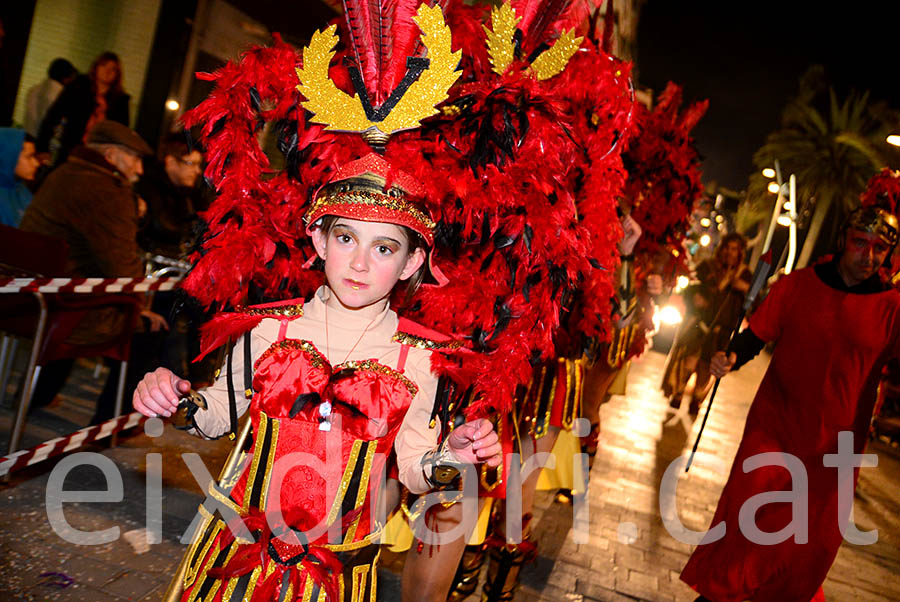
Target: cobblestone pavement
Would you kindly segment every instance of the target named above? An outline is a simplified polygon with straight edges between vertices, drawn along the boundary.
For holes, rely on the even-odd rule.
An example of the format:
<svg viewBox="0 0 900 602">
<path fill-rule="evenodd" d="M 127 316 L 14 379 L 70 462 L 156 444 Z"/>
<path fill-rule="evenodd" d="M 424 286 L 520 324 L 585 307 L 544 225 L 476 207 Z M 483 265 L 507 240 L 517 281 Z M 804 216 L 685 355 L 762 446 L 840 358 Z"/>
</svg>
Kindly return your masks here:
<svg viewBox="0 0 900 602">
<path fill-rule="evenodd" d="M 195 477 L 186 469 L 183 453 L 196 453 L 214 476 L 228 451 L 228 441 L 203 442 L 167 427 L 162 435 L 155 438 L 139 432 L 122 438 L 115 449 L 101 443 L 82 450 L 111 458 L 123 481 L 124 498 L 97 503 L 72 502 L 64 504 L 64 516 L 71 528 L 89 531 L 118 528 L 118 537 L 97 545 L 74 545 L 58 534 L 48 520 L 45 492 L 52 474 L 61 475 L 65 460 L 51 460 L 14 474 L 0 490 L 0 600 L 159 600 L 185 548 L 177 542 L 202 498 Z M 632 366 L 627 395 L 615 397 L 601 408 L 602 431 L 599 450 L 590 477 L 588 543 L 576 543 L 571 506 L 555 503 L 552 492 L 538 492 L 535 525 L 539 556 L 523 573 L 518 601 L 604 600 L 693 600 L 696 596 L 677 577 L 692 548 L 669 535 L 659 513 L 659 484 L 669 464 L 690 448 L 699 425 L 673 417 L 657 386 L 664 361 L 664 355 L 650 350 Z M 900 477 L 900 454 L 884 442 L 873 441 L 868 451 L 879 456 L 879 467 L 862 469 L 855 502 L 855 520 L 861 530 L 879 529 L 878 543 L 868 546 L 843 545 L 824 587 L 828 600 L 900 600 L 900 504 L 895 493 Z M 738 443 L 749 404 L 768 361 L 764 355 L 723 381 L 701 443 L 700 453 L 689 473 L 678 478 L 677 515 L 689 530 L 707 528 Z M 25 446 L 76 430 L 88 421 L 100 383 L 92 378 L 92 365 L 79 363 L 59 405 L 38 411 L 29 419 Z M 148 504 L 146 459 L 149 454 L 160 454 L 163 470 L 161 542 L 147 544 Z M 107 489 L 106 478 L 95 468 L 73 468 L 64 479 L 65 489 L 100 491 Z M 383 567 L 378 599 L 399 600 L 398 570 L 401 557 Z M 0 433 L 5 446 L 12 416 L 9 406 L 0 408 Z"/>
</svg>

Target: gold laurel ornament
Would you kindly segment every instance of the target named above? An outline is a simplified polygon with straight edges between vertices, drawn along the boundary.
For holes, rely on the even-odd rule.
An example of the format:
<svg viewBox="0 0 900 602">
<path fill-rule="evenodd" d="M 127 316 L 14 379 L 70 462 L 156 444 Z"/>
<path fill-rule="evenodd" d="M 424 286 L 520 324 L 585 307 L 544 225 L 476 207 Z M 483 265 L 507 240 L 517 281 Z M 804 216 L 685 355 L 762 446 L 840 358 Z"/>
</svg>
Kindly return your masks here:
<svg viewBox="0 0 900 602">
<path fill-rule="evenodd" d="M 508 0 L 500 6 L 491 9 L 491 30 L 484 26 L 487 48 L 493 71 L 500 75 L 506 72 L 515 55 L 515 45 L 514 38 L 519 19 Z M 537 80 L 546 80 L 562 72 L 583 41 L 583 37 L 575 37 L 574 30 L 563 32 L 554 45 L 543 52 L 531 63 L 531 68 Z"/>
<path fill-rule="evenodd" d="M 300 83 L 296 88 L 307 100 L 301 104 L 314 115 L 310 122 L 326 125 L 326 130 L 361 132 L 382 145 L 393 132 L 419 127 L 421 120 L 438 112 L 435 106 L 447 98 L 449 90 L 461 73 L 457 71 L 462 51 L 452 52 L 450 28 L 446 24 L 439 6 L 430 7 L 422 3 L 413 19 L 422 32 L 422 42 L 427 52 L 427 66 L 382 119 L 372 119 L 366 110 L 359 94 L 352 96 L 339 89 L 329 77 L 328 72 L 338 38 L 335 24 L 313 35 L 309 44 L 303 51 L 303 66 L 295 69 Z"/>
</svg>

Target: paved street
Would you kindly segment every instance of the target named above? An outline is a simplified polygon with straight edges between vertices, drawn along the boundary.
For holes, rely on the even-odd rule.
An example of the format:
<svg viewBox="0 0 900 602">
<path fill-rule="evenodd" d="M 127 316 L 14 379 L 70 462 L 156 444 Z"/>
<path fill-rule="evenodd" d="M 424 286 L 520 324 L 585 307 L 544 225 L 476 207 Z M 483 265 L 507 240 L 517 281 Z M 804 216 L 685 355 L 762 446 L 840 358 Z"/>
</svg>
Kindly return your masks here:
<svg viewBox="0 0 900 602">
<path fill-rule="evenodd" d="M 82 450 L 101 454 L 114 462 L 123 481 L 124 499 L 94 503 L 74 502 L 63 504 L 65 517 L 72 528 L 92 531 L 117 527 L 120 537 L 107 543 L 84 546 L 71 544 L 55 532 L 48 521 L 45 492 L 54 467 L 58 476 L 64 465 L 52 460 L 13 474 L 8 484 L 0 486 L 0 600 L 159 600 L 184 548 L 176 542 L 188 525 L 202 496 L 181 455 L 186 452 L 197 453 L 214 476 L 229 449 L 228 441 L 202 442 L 167 427 L 161 437 L 139 432 L 122 438 L 115 449 L 101 443 Z M 695 596 L 677 577 L 692 548 L 670 536 L 660 516 L 659 486 L 668 465 L 690 448 L 697 425 L 673 417 L 656 386 L 665 357 L 651 350 L 632 366 L 627 395 L 615 397 L 601 409 L 602 431 L 600 446 L 590 478 L 588 543 L 575 543 L 571 506 L 556 503 L 551 492 L 538 492 L 536 522 L 539 556 L 535 563 L 526 567 L 517 601 L 601 600 L 693 600 Z M 879 529 L 878 543 L 867 546 L 844 545 L 824 587 L 828 600 L 900 600 L 900 504 L 895 493 L 900 477 L 900 452 L 877 440 L 868 449 L 879 456 L 878 468 L 863 468 L 855 502 L 855 520 L 861 530 Z M 764 355 L 723 381 L 700 448 L 701 452 L 687 476 L 680 470 L 676 511 L 687 529 L 706 529 L 737 447 L 749 403 L 768 361 Z M 73 431 L 88 421 L 100 381 L 94 380 L 90 363 L 79 363 L 59 405 L 36 412 L 29 423 L 25 446 Z M 162 455 L 162 542 L 147 545 L 147 507 L 159 503 L 146 495 L 148 453 Z M 65 479 L 65 489 L 106 490 L 106 479 L 96 468 L 74 468 Z M 383 568 L 378 599 L 387 601 L 399 599 L 396 561 Z M 0 409 L 0 430 L 5 445 L 12 417 L 10 407 Z"/>
</svg>

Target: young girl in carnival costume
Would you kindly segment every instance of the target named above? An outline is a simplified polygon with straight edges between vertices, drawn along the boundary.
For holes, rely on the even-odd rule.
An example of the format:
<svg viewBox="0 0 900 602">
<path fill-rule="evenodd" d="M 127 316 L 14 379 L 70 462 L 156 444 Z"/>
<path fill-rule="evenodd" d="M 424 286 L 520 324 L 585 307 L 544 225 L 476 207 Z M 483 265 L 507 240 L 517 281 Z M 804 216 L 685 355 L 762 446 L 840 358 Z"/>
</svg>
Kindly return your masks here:
<svg viewBox="0 0 900 602">
<path fill-rule="evenodd" d="M 459 76 L 460 52 L 454 52 L 440 10 L 413 1 L 390 3 L 344 3 L 348 26 L 341 36 L 349 42 L 338 62 L 333 60 L 334 28 L 315 34 L 303 54 L 299 92 L 295 94 L 297 55 L 283 43 L 245 53 L 240 65 L 230 65 L 210 77 L 218 85 L 210 98 L 187 117 L 187 125 L 200 125 L 209 153 L 207 175 L 217 186 L 220 196 L 205 217 L 211 229 L 186 288 L 208 307 L 235 307 L 256 299 L 311 296 L 322 274 L 308 269 L 315 256 L 310 239 L 296 234 L 302 216 L 316 217 L 317 193 L 352 196 L 361 173 L 384 177 L 384 183 L 419 202 L 435 225 L 428 272 L 440 286 L 423 284 L 398 311 L 411 320 L 395 334 L 396 358 L 408 372 L 416 349 L 430 351 L 430 373 L 438 375 L 432 408 L 413 400 L 402 427 L 387 420 L 388 438 L 396 427 L 397 474 L 411 492 L 451 485 L 459 459 L 449 448 L 452 437 L 481 440 L 479 460 L 496 457 L 492 437 L 479 418 L 492 417 L 506 430 L 505 445 L 512 450 L 509 424 L 518 388 L 527 385 L 535 365 L 556 358 L 555 339 L 570 295 L 580 287 L 592 286 L 584 332 L 602 336 L 620 232 L 610 185 L 598 180 L 595 190 L 577 194 L 589 158 L 607 153 L 626 126 L 630 96 L 626 71 L 607 58 L 597 79 L 613 83 L 593 124 L 603 133 L 589 149 L 573 142 L 567 105 L 548 91 L 581 42 L 568 33 L 547 50 L 544 38 L 564 19 L 545 10 L 526 10 L 528 38 L 518 45 L 514 26 L 494 38 L 502 77 L 479 80 L 466 70 L 472 55 L 462 56 L 463 76 L 439 114 L 412 132 Z M 199 594 L 263 577 L 264 593 L 323 568 L 311 547 L 294 570 L 276 561 L 259 566 L 260 546 L 232 542 L 213 557 L 219 539 L 207 539 L 187 558 L 208 560 L 191 563 L 184 582 Z M 403 571 L 405 599 L 444 599 L 465 542 L 460 537 L 448 542 L 426 539 L 412 548 Z M 371 363 L 362 369 L 333 371 L 331 392 L 295 391 L 278 396 L 291 421 L 308 414 L 311 422 L 341 413 L 342 422 L 371 420 L 346 408 L 337 390 L 348 375 L 383 372 Z M 261 318 L 275 305 L 221 318 L 208 328 L 207 350 L 252 326 L 275 328 L 275 338 L 305 318 Z M 254 348 L 240 341 L 233 356 L 250 355 L 244 365 L 252 409 L 267 399 L 261 370 L 277 360 L 291 384 L 304 361 L 282 362 L 274 352 L 253 362 Z M 418 510 L 417 536 L 423 524 L 441 532 L 461 520 L 463 503 Z M 273 176 L 254 133 L 272 123 L 287 166 Z M 481 45 L 481 21 L 467 19 L 469 7 L 450 2 L 447 21 L 465 42 L 477 31 Z M 484 489 L 502 496 L 510 465 L 502 465 L 494 475 L 479 475 Z M 363 131 L 390 167 L 379 170 L 363 142 L 338 130 Z M 326 335 L 323 365 L 347 362 Z M 356 582 L 373 574 L 369 564 L 344 561 L 344 566 L 358 565 Z M 347 361 L 369 356 L 358 351 L 369 336 L 363 324 L 362 341 Z M 223 427 L 236 431 L 237 406 Z M 345 277 L 348 295 L 363 281 Z M 366 537 L 365 528 L 352 530 L 354 543 Z M 378 363 L 399 372 L 390 355 Z M 382 211 L 376 219 L 411 227 L 416 224 L 388 220 Z M 567 3 L 523 3 L 533 9 Z M 356 521 L 353 504 L 346 504 L 351 525 Z M 334 501 L 325 523 L 335 525 Z M 417 435 L 434 445 L 416 448 Z M 296 587 L 317 588 L 322 578 Z M 319 402 L 330 397 L 331 415 Z M 264 434 L 256 433 L 257 446 L 266 444 Z M 201 570 L 210 578 L 197 586 Z M 410 180 L 425 190 L 420 198 Z M 306 358 L 304 349 L 289 351 Z"/>
<path fill-rule="evenodd" d="M 374 600 L 379 522 L 374 506 L 383 490 L 386 458 L 394 446 L 398 477 L 411 492 L 424 493 L 466 464 L 498 464 L 500 448 L 489 421 L 476 417 L 451 429 L 433 421 L 435 401 L 447 395 L 434 369 L 436 355 L 446 353 L 450 364 L 459 343 L 398 315 L 389 304 L 398 282 L 407 280 L 407 299 L 428 271 L 437 284 L 445 280 L 432 261 L 437 205 L 422 181 L 397 168 L 416 145 L 416 133 L 409 133 L 400 152 L 385 144 L 389 134 L 412 127 L 431 114 L 457 76 L 458 53 L 451 53 L 449 34 L 439 9 L 407 2 L 396 7 L 405 36 L 394 36 L 395 50 L 415 57 L 401 67 L 381 56 L 382 76 L 372 79 L 377 60 L 370 54 L 339 84 L 357 87 L 355 99 L 327 77 L 335 41 L 334 26 L 314 36 L 295 75 L 297 55 L 278 39 L 272 48 L 256 48 L 208 78 L 217 81 L 213 95 L 185 118 L 188 125 L 200 124 L 209 155 L 208 175 L 220 194 L 205 217 L 210 229 L 185 289 L 207 306 L 235 308 L 218 314 L 204 329 L 203 354 L 236 339 L 223 373 L 212 386 L 193 394 L 190 383 L 162 368 L 145 376 L 134 394 L 134 408 L 148 416 L 179 416 L 191 431 L 209 439 L 236 432 L 239 415 L 249 411 L 253 434 L 252 448 L 223 489 L 214 485 L 200 513 L 206 517 L 185 558 L 181 600 Z M 289 168 L 271 178 L 261 177 L 269 166 L 254 135 L 257 125 L 276 121 Z M 367 139 L 386 155 L 373 154 L 356 138 L 322 128 L 368 130 Z M 355 51 L 371 51 L 374 43 L 356 43 L 360 28 L 348 11 Z M 291 297 L 296 291 L 302 297 L 246 306 L 253 297 Z M 422 30 L 427 58 L 415 61 L 418 27 Z M 325 278 L 314 268 L 320 262 Z"/>
</svg>

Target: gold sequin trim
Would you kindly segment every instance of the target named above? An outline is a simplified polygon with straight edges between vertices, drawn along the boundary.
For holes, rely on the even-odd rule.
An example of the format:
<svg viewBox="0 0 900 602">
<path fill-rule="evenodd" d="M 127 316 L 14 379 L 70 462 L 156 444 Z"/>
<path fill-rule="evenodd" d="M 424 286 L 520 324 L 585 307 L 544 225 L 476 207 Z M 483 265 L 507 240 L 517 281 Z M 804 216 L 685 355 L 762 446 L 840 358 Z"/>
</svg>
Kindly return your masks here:
<svg viewBox="0 0 900 602">
<path fill-rule="evenodd" d="M 214 499 L 231 510 L 236 514 L 241 515 L 242 513 L 242 509 L 231 498 L 220 491 L 214 482 L 211 482 L 208 489 L 209 496 Z M 201 505 L 200 509 L 202 513 L 207 512 L 205 508 Z"/>
<path fill-rule="evenodd" d="M 271 430 L 270 446 L 264 476 L 264 480 L 262 486 L 259 507 L 266 508 L 267 504 L 267 495 L 269 488 L 273 470 L 273 466 L 275 459 L 280 425 L 280 421 L 276 419 L 269 420 L 264 412 L 260 412 L 262 418 L 268 422 Z M 251 493 L 248 491 L 248 495 Z"/>
<path fill-rule="evenodd" d="M 358 508 L 363 505 L 367 497 L 369 480 L 373 461 L 377 447 L 376 442 L 373 441 L 369 443 L 363 465 L 358 489 L 356 499 L 354 505 L 354 509 Z M 362 516 L 360 513 L 347 530 L 343 543 L 349 543 L 353 541 Z"/>
<path fill-rule="evenodd" d="M 366 371 L 370 371 L 391 376 L 401 381 L 409 391 L 412 396 L 416 395 L 418 391 L 417 385 L 401 373 L 393 369 L 383 365 L 375 360 L 363 360 L 361 361 L 351 360 L 338 365 L 334 367 L 334 373 L 337 373 L 344 369 Z"/>
<path fill-rule="evenodd" d="M 545 414 L 542 422 L 535 430 L 535 439 L 543 437 L 547 432 L 550 425 L 552 412 L 555 402 L 557 388 L 559 385 L 559 373 L 558 367 L 553 370 L 552 375 L 548 369 L 547 377 L 552 379 L 551 384 L 551 388 L 547 402 Z M 561 363 L 566 359 L 560 358 Z M 541 392 L 544 392 L 542 387 Z"/>
<path fill-rule="evenodd" d="M 400 331 L 397 331 L 392 337 L 391 341 L 404 345 L 415 347 L 422 350 L 455 349 L 461 347 L 462 343 L 458 341 L 452 341 L 441 342 Z"/>
<path fill-rule="evenodd" d="M 187 553 L 188 560 L 196 557 L 193 563 L 188 566 L 183 581 L 183 586 L 186 590 L 194 582 L 203 559 L 207 556 L 210 548 L 218 535 L 223 529 L 225 525 L 223 521 L 217 519 L 214 527 L 207 533 L 210 523 L 213 519 L 213 515 L 209 513 L 201 504 L 200 509 L 201 514 L 206 517 L 199 532 L 205 535 L 198 536 L 189 549 Z M 197 555 L 197 547 L 202 546 L 201 551 Z"/>
<path fill-rule="evenodd" d="M 262 308 L 258 307 L 244 308 L 239 308 L 238 311 L 247 315 L 256 316 L 268 316 L 289 317 L 294 318 L 303 316 L 303 304 L 291 304 L 272 307 Z"/>
<path fill-rule="evenodd" d="M 614 330 L 613 338 L 609 345 L 607 361 L 610 368 L 616 369 L 621 367 L 624 363 L 631 345 L 635 337 L 637 330 L 637 325 L 630 324 L 623 328 Z"/>
<path fill-rule="evenodd" d="M 342 544 L 327 544 L 322 546 L 332 551 L 339 552 L 356 550 L 364 547 L 381 538 L 382 528 L 380 527 L 358 541 Z"/>
<path fill-rule="evenodd" d="M 547 375 L 547 368 L 545 363 L 540 370 L 540 377 L 534 398 L 534 403 L 533 414 L 531 417 L 531 426 L 530 431 L 533 435 L 536 432 L 540 398 L 543 390 L 545 379 Z M 532 376 L 532 380 L 529 384 L 529 389 L 531 389 L 534 378 Z"/>
<path fill-rule="evenodd" d="M 377 587 L 378 577 L 377 568 L 380 557 L 381 550 L 381 546 L 379 546 L 371 564 L 372 579 L 370 591 L 370 597 L 369 602 L 377 602 Z"/>
<path fill-rule="evenodd" d="M 327 518 L 326 525 L 332 525 L 337 520 L 339 512 L 341 508 L 344 496 L 345 496 L 357 462 L 363 441 L 356 439 L 353 443 L 341 481 Z"/>
<path fill-rule="evenodd" d="M 262 566 L 258 566 L 252 571 L 250 579 L 245 593 L 244 600 L 251 600 L 253 592 L 258 584 L 262 570 Z"/>
<path fill-rule="evenodd" d="M 266 432 L 269 422 L 264 412 L 261 412 L 258 430 L 256 437 L 249 471 L 245 486 L 244 497 L 241 515 L 246 516 L 249 512 L 253 486 L 259 468 L 259 464 L 261 460 L 260 456 L 265 439 Z M 272 447 L 270 447 L 268 457 L 266 460 L 268 466 L 271 462 L 271 453 Z"/>
<path fill-rule="evenodd" d="M 572 405 L 563 416 L 562 423 L 563 428 L 570 429 L 574 422 L 575 417 L 580 415 L 583 397 L 584 360 L 577 359 L 572 362 L 573 370 L 574 390 L 571 391 L 572 397 Z"/>
<path fill-rule="evenodd" d="M 366 584 L 371 567 L 368 564 L 364 565 L 353 567 L 352 576 L 351 602 L 365 602 L 363 598 L 366 590 Z"/>
<path fill-rule="evenodd" d="M 311 576 L 307 573 L 306 577 L 304 581 L 304 589 L 303 593 L 302 602 L 311 602 L 312 591 L 313 587 L 313 582 Z"/>
<path fill-rule="evenodd" d="M 258 369 L 258 367 L 262 361 L 278 351 L 288 349 L 286 350 L 298 349 L 307 353 L 310 357 L 313 367 L 318 368 L 327 364 L 327 360 L 315 346 L 312 342 L 304 340 L 290 339 L 287 339 L 274 343 L 258 358 L 254 364 L 254 369 Z"/>
<path fill-rule="evenodd" d="M 307 213 L 307 220 L 318 214 L 321 209 L 337 205 L 355 205 L 369 207 L 378 207 L 405 213 L 430 231 L 434 229 L 435 223 L 432 219 L 412 203 L 401 197 L 396 197 L 377 192 L 361 190 L 332 192 L 318 197 Z"/>
</svg>

